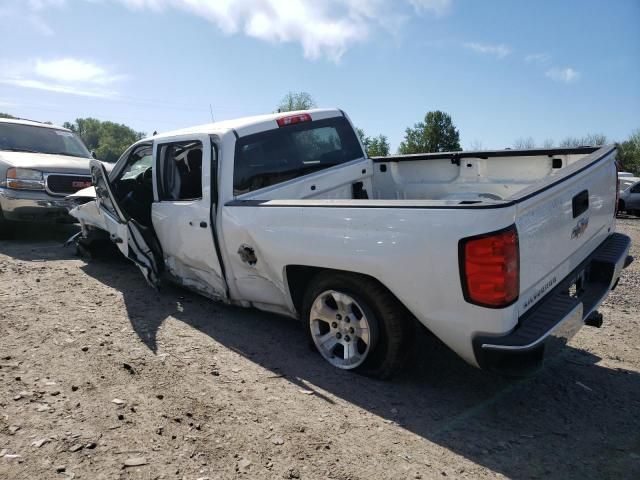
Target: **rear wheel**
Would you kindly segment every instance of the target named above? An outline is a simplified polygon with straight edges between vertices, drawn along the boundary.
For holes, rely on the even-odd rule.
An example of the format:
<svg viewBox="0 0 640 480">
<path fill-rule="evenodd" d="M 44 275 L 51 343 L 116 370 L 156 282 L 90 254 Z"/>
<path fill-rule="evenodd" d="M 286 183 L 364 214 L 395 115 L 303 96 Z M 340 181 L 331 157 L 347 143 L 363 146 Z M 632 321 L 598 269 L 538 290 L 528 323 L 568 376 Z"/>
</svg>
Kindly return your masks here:
<svg viewBox="0 0 640 480">
<path fill-rule="evenodd" d="M 312 343 L 325 360 L 337 368 L 356 371 L 379 378 L 388 378 L 398 371 L 408 355 L 411 335 L 410 328 L 412 324 L 404 307 L 383 287 L 377 282 L 367 277 L 339 272 L 323 272 L 314 278 L 306 292 L 303 303 L 303 317 L 307 324 L 307 330 Z"/>
</svg>

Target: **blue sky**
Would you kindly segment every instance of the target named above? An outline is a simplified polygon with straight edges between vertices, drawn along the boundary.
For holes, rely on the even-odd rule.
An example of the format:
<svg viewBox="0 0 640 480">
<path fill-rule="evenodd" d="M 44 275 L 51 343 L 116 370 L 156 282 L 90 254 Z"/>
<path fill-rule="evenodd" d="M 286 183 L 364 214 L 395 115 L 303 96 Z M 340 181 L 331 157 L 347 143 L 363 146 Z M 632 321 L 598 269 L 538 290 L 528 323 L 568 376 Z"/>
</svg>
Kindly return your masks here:
<svg viewBox="0 0 640 480">
<path fill-rule="evenodd" d="M 505 148 L 521 137 L 532 137 L 537 141 L 604 132 L 611 140 L 623 139 L 640 126 L 640 0 L 285 0 L 0 0 L 0 112 L 58 123 L 86 116 L 121 122 L 148 133 L 210 122 L 209 103 L 217 120 L 273 111 L 280 98 L 288 91 L 308 91 L 321 107 L 342 107 L 367 134 L 387 134 L 395 151 L 406 127 L 422 119 L 427 110 L 441 109 L 451 114 L 460 131 L 463 148 Z"/>
</svg>

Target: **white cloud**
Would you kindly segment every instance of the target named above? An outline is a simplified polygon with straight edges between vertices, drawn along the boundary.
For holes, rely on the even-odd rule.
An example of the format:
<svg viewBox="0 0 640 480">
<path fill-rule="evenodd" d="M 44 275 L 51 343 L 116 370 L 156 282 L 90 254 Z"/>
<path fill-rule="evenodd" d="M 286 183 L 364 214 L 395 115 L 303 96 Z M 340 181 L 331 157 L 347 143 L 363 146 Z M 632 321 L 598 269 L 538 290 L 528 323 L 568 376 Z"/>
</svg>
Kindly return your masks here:
<svg viewBox="0 0 640 480">
<path fill-rule="evenodd" d="M 396 32 L 408 17 L 408 12 L 419 15 L 430 13 L 440 17 L 448 12 L 453 0 L 83 0 L 91 2 L 117 2 L 133 10 L 146 10 L 157 12 L 180 10 L 202 18 L 213 24 L 227 35 L 242 34 L 271 43 L 297 43 L 301 45 L 305 57 L 311 59 L 326 58 L 337 63 L 348 49 L 355 44 L 366 41 L 378 27 Z M 26 6 L 33 12 L 39 12 L 48 7 L 59 7 L 72 4 L 67 0 L 28 0 Z"/>
<path fill-rule="evenodd" d="M 43 36 L 52 36 L 55 32 L 42 15 L 43 11 L 48 8 L 53 7 L 59 8 L 65 6 L 67 0 L 19 0 L 21 1 L 7 2 L 0 6 L 0 21 L 4 22 L 19 23 L 29 26 L 35 32 Z"/>
<path fill-rule="evenodd" d="M 534 54 L 529 54 L 524 57 L 525 62 L 530 63 L 532 63 L 540 65 L 548 64 L 550 62 L 551 58 L 552 57 L 548 54 L 544 53 L 532 53 Z"/>
<path fill-rule="evenodd" d="M 464 47 L 473 51 L 477 53 L 496 56 L 497 58 L 501 59 L 509 55 L 512 51 L 511 47 L 503 44 L 485 44 L 474 42 L 468 42 L 463 44 Z"/>
<path fill-rule="evenodd" d="M 73 83 L 87 83 L 103 85 L 112 83 L 122 79 L 122 76 L 112 74 L 103 67 L 86 61 L 72 58 L 62 58 L 47 61 L 38 59 L 36 60 L 34 70 L 36 74 L 42 77 L 59 81 Z"/>
<path fill-rule="evenodd" d="M 84 60 L 67 57 L 63 58 L 47 60 L 38 59 L 19 62 L 0 62 L 0 83 L 17 87 L 35 89 L 82 96 L 102 98 L 109 98 L 117 96 L 117 92 L 111 88 L 105 88 L 122 80 L 126 77 L 114 74 L 104 67 Z"/>
<path fill-rule="evenodd" d="M 195 0 L 117 0 L 132 9 L 147 9 L 158 11 L 173 9 L 183 10 L 205 19 L 215 25 L 226 34 L 231 35 L 241 32 L 251 37 L 273 43 L 289 43 L 296 42 L 302 45 L 305 57 L 315 59 L 323 56 L 337 62 L 352 44 L 364 41 L 369 37 L 376 12 L 382 7 L 383 3 L 377 0 L 362 0 L 343 2 L 332 0 L 289 0 L 285 2 L 276 0 L 219 0 L 215 1 Z"/>
<path fill-rule="evenodd" d="M 24 88 L 28 88 L 81 96 L 100 98 L 111 98 L 116 96 L 118 92 L 101 89 L 91 88 L 79 88 L 73 85 L 69 85 L 50 83 L 34 79 L 18 78 L 4 78 L 0 77 L 0 83 Z"/>
<path fill-rule="evenodd" d="M 452 0 L 409 0 L 411 4 L 418 13 L 427 12 L 431 12 L 438 16 L 444 15 L 449 12 L 452 4 Z"/>
<path fill-rule="evenodd" d="M 58 7 L 63 6 L 66 2 L 66 0 L 27 0 L 27 4 L 30 9 L 38 11 L 44 9 L 48 7 Z"/>
<path fill-rule="evenodd" d="M 564 68 L 552 68 L 546 72 L 546 76 L 550 78 L 555 81 L 570 84 L 568 83 L 573 83 L 579 80 L 581 76 L 580 72 L 577 71 L 570 67 Z"/>
</svg>

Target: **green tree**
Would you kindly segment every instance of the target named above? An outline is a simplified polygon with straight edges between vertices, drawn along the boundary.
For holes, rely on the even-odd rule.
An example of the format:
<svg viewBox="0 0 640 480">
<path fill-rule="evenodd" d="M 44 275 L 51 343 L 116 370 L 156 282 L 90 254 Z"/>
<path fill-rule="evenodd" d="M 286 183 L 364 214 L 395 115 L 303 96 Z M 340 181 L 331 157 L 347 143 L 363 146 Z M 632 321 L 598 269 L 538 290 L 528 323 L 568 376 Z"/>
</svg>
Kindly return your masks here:
<svg viewBox="0 0 640 480">
<path fill-rule="evenodd" d="M 65 122 L 63 126 L 73 131 L 79 135 L 90 150 L 94 151 L 97 158 L 106 162 L 115 162 L 128 146 L 145 136 L 144 132 L 137 132 L 125 125 L 107 121 L 101 121 L 94 118 L 78 118 L 73 123 Z"/>
<path fill-rule="evenodd" d="M 436 152 L 455 151 L 461 151 L 459 135 L 459 131 L 455 126 L 450 115 L 441 111 L 430 111 L 425 115 L 424 122 L 416 123 L 413 128 L 407 128 L 405 132 L 405 139 L 401 143 L 399 147 L 399 153 L 404 154 Z"/>
<path fill-rule="evenodd" d="M 364 130 L 360 128 L 356 128 L 356 132 L 362 143 L 368 157 L 381 156 L 389 156 L 390 148 L 387 136 L 381 134 L 375 137 L 370 137 L 365 134 Z"/>
<path fill-rule="evenodd" d="M 289 92 L 282 98 L 277 107 L 277 112 L 286 112 L 300 110 L 307 110 L 317 107 L 316 103 L 311 95 L 306 92 Z"/>
<path fill-rule="evenodd" d="M 632 133 L 628 140 L 618 144 L 618 153 L 617 157 L 623 171 L 633 172 L 636 176 L 640 176 L 640 128 Z"/>
<path fill-rule="evenodd" d="M 19 118 L 12 115 L 6 113 L 0 112 L 0 118 L 12 119 L 16 119 Z"/>
<path fill-rule="evenodd" d="M 367 150 L 368 157 L 383 156 L 388 156 L 390 152 L 390 146 L 388 140 L 388 138 L 384 135 L 381 134 L 376 137 L 370 138 L 370 144 Z"/>
<path fill-rule="evenodd" d="M 363 146 L 365 151 L 368 154 L 369 149 L 371 141 L 371 138 L 367 136 L 362 128 L 356 127 L 355 130 Z"/>
</svg>

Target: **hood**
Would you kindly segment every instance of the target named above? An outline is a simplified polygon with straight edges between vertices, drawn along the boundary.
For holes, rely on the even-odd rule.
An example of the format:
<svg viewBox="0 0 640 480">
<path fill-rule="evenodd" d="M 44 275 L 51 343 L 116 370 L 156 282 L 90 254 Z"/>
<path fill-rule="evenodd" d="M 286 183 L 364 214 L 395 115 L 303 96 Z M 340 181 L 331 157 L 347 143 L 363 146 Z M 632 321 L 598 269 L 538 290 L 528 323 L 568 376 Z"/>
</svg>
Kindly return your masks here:
<svg viewBox="0 0 640 480">
<path fill-rule="evenodd" d="M 81 174 L 88 175 L 90 172 L 89 166 L 90 158 L 85 158 L 60 155 L 25 152 L 20 152 L 0 151 L 0 163 L 8 164 L 11 167 L 30 168 L 42 171 L 46 173 L 60 173 Z"/>
</svg>

